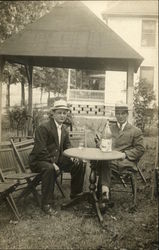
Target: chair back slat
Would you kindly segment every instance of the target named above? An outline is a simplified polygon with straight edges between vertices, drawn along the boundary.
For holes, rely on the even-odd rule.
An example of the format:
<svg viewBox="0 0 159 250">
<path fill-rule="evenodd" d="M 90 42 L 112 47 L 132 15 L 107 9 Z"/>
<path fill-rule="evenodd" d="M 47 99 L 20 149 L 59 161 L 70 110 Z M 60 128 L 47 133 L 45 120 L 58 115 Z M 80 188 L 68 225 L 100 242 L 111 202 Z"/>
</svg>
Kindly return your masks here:
<svg viewBox="0 0 159 250">
<path fill-rule="evenodd" d="M 23 148 L 21 148 L 18 150 L 21 157 L 24 165 L 26 169 L 27 167 L 28 169 L 28 164 L 29 166 L 28 162 L 29 154 L 31 153 L 33 146 L 33 144 L 31 147 Z"/>
<path fill-rule="evenodd" d="M 20 142 L 14 142 L 14 145 L 18 148 L 28 147 L 34 144 L 34 140 L 32 139 L 28 139 Z"/>
<path fill-rule="evenodd" d="M 11 143 L 9 141 L 5 141 L 0 143 L 0 148 L 3 149 L 1 148 L 11 147 Z"/>
<path fill-rule="evenodd" d="M 16 172 L 19 170 L 19 167 L 13 150 L 8 143 L 8 146 L 6 143 L 2 144 L 1 142 L 0 153 L 0 167 L 4 173 L 7 172 L 11 171 Z"/>
<path fill-rule="evenodd" d="M 34 144 L 34 140 L 32 139 L 30 139 L 24 140 L 20 142 L 16 142 L 16 144 L 11 138 L 11 143 L 13 147 L 19 163 L 21 167 L 23 172 L 25 172 L 27 168 L 28 170 L 29 168 L 29 162 L 28 162 L 30 151 L 31 153 Z"/>
</svg>

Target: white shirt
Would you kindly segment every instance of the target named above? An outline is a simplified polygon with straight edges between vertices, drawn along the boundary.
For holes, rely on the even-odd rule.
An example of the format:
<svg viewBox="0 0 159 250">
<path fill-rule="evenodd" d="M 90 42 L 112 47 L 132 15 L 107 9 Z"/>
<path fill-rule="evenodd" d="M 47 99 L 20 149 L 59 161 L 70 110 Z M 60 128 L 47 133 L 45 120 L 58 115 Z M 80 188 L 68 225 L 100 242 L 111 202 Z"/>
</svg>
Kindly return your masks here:
<svg viewBox="0 0 159 250">
<path fill-rule="evenodd" d="M 121 125 L 119 125 L 121 124 L 117 122 L 117 124 L 120 130 L 121 130 L 122 132 L 125 127 L 127 123 L 127 121 Z"/>
<path fill-rule="evenodd" d="M 61 138 L 61 131 L 62 123 L 61 125 L 59 124 L 54 120 L 56 125 L 58 134 L 59 144 L 60 146 Z"/>
</svg>

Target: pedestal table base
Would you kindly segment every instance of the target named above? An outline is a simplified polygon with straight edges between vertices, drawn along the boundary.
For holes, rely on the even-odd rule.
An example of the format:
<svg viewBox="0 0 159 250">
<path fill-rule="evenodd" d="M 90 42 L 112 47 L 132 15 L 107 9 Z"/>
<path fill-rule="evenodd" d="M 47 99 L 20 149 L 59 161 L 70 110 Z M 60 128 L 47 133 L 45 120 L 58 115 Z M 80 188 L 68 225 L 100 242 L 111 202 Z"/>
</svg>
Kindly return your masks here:
<svg viewBox="0 0 159 250">
<path fill-rule="evenodd" d="M 67 203 L 66 203 L 62 205 L 62 209 L 64 209 L 76 204 L 80 202 L 85 200 L 89 200 L 92 199 L 94 204 L 95 204 L 96 210 L 98 217 L 98 218 L 101 224 L 103 221 L 103 216 L 102 216 L 99 204 L 99 200 L 98 199 L 95 191 L 96 189 L 96 167 L 93 163 L 93 165 L 91 165 L 91 172 L 89 177 L 90 187 L 89 185 L 90 192 L 84 192 L 78 195 L 73 199 Z"/>
</svg>

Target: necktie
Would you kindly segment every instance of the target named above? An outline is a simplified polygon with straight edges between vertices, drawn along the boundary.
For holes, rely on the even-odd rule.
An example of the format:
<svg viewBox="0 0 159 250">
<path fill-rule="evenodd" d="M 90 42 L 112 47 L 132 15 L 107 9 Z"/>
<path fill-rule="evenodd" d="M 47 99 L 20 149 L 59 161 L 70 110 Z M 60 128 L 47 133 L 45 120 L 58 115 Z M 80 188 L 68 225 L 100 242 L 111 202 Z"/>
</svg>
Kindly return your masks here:
<svg viewBox="0 0 159 250">
<path fill-rule="evenodd" d="M 59 141 L 59 145 L 60 145 L 61 139 L 61 126 L 57 126 L 58 137 Z"/>
<path fill-rule="evenodd" d="M 119 124 L 119 131 L 122 131 L 122 126 L 123 125 Z"/>
</svg>

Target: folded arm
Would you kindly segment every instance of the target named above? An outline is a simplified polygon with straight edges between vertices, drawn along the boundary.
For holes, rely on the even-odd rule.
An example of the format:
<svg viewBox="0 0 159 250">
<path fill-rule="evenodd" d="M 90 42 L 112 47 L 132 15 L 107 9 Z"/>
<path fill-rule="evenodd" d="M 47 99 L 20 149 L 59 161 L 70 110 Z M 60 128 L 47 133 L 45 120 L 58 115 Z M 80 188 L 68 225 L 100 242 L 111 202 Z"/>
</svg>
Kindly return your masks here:
<svg viewBox="0 0 159 250">
<path fill-rule="evenodd" d="M 139 159 L 143 154 L 145 150 L 143 142 L 143 138 L 142 133 L 138 128 L 134 134 L 133 143 L 132 148 L 128 149 L 127 149 L 123 152 L 126 154 L 126 158 L 127 158 L 131 161 L 135 161 Z"/>
</svg>

